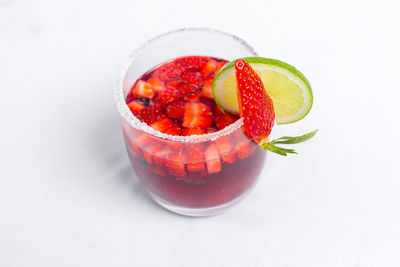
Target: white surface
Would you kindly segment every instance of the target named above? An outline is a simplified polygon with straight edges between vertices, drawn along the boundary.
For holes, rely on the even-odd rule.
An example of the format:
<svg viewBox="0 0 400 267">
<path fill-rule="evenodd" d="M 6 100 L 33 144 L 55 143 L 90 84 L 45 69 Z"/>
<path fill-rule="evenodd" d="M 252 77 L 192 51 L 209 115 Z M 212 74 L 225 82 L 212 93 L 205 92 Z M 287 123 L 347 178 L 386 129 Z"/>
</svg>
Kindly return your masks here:
<svg viewBox="0 0 400 267">
<path fill-rule="evenodd" d="M 400 21 L 395 1 L 239 1 L 98 1 L 58 1 L 0 0 L 0 115 L 1 127 L 0 150 L 0 266 L 290 266 L 400 266 L 400 219 L 399 114 L 400 42 L 398 28 Z M 233 33 L 245 39 L 263 56 L 276 58 L 289 62 L 304 72 L 313 85 L 315 97 L 314 107 L 308 117 L 298 124 L 274 129 L 273 136 L 302 133 L 315 128 L 321 128 L 315 139 L 297 147 L 300 155 L 286 158 L 270 155 L 260 183 L 246 200 L 225 214 L 205 219 L 192 219 L 174 215 L 156 206 L 149 198 L 133 176 L 123 144 L 113 94 L 113 89 L 119 68 L 127 55 L 146 40 L 163 32 L 187 26 L 207 26 Z"/>
</svg>

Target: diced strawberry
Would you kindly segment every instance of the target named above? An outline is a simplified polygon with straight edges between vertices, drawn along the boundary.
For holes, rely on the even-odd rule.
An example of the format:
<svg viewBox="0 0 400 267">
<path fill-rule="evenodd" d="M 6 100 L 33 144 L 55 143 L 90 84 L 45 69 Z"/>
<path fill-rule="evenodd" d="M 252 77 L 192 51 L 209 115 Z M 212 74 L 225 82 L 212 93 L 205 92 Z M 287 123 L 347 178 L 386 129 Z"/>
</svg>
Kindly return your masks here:
<svg viewBox="0 0 400 267">
<path fill-rule="evenodd" d="M 215 69 L 216 69 L 218 64 L 216 60 L 210 59 L 205 66 L 200 72 L 200 74 L 204 77 L 206 77 L 213 73 L 214 73 Z"/>
<path fill-rule="evenodd" d="M 225 61 L 222 61 L 218 62 L 218 63 L 214 73 L 217 74 L 221 69 L 227 62 Z"/>
<path fill-rule="evenodd" d="M 172 154 L 164 161 L 167 168 L 168 168 L 168 172 L 172 175 L 179 177 L 184 177 L 186 176 L 185 163 L 186 158 L 185 153 L 181 153 L 183 152 L 179 153 Z"/>
<path fill-rule="evenodd" d="M 166 134 L 173 135 L 181 135 L 181 130 L 182 130 L 180 126 L 176 125 L 171 128 L 165 131 Z"/>
<path fill-rule="evenodd" d="M 143 156 L 147 163 L 150 164 L 154 164 L 154 154 L 158 151 L 164 147 L 164 144 L 160 142 L 159 142 L 146 146 L 143 150 Z"/>
<path fill-rule="evenodd" d="M 224 114 L 220 116 L 215 119 L 215 124 L 219 130 L 220 130 L 231 124 L 235 122 L 237 120 L 234 117 L 227 113 Z"/>
<path fill-rule="evenodd" d="M 208 134 L 217 132 L 217 130 L 213 129 L 207 129 L 206 132 Z"/>
<path fill-rule="evenodd" d="M 184 115 L 185 109 L 185 103 L 182 101 L 176 101 L 178 102 L 171 103 L 171 104 L 167 106 L 166 111 L 167 116 L 174 119 L 182 119 Z"/>
<path fill-rule="evenodd" d="M 204 57 L 192 56 L 188 56 L 190 57 L 184 57 L 176 59 L 174 62 L 179 69 L 183 72 L 190 71 L 198 71 L 202 69 L 205 65 L 207 61 L 206 60 Z"/>
<path fill-rule="evenodd" d="M 209 107 L 203 103 L 196 102 L 192 102 L 190 103 L 186 103 L 184 116 L 211 116 L 212 114 L 212 113 Z"/>
<path fill-rule="evenodd" d="M 156 95 L 155 101 L 156 101 L 161 104 L 164 105 L 171 103 L 181 98 L 181 94 L 179 90 L 175 89 L 167 89 L 167 90 L 161 93 Z"/>
<path fill-rule="evenodd" d="M 197 87 L 190 84 L 185 83 L 181 83 L 178 88 L 180 90 L 182 97 L 184 97 L 196 91 Z"/>
<path fill-rule="evenodd" d="M 183 128 L 182 131 L 182 136 L 199 135 L 201 135 L 207 132 L 202 128 Z"/>
<path fill-rule="evenodd" d="M 217 105 L 216 105 L 214 109 L 214 111 L 213 111 L 215 116 L 220 116 L 226 113 Z"/>
<path fill-rule="evenodd" d="M 186 164 L 188 172 L 193 173 L 200 172 L 204 171 L 205 168 L 203 151 L 202 146 L 202 144 L 196 143 L 188 143 L 187 145 L 186 143 L 186 148 L 187 164 Z"/>
<path fill-rule="evenodd" d="M 198 101 L 200 100 L 200 96 L 198 91 L 196 91 L 198 90 L 194 91 L 185 97 L 185 101 L 189 102 L 193 102 Z"/>
<path fill-rule="evenodd" d="M 157 118 L 163 114 L 162 108 L 158 105 L 152 105 L 154 106 L 149 106 L 146 108 L 138 112 L 136 116 L 142 121 L 148 124 L 149 125 L 153 123 Z"/>
<path fill-rule="evenodd" d="M 145 146 L 153 143 L 156 142 L 156 139 L 149 135 L 144 133 L 138 135 L 133 139 L 135 140 L 131 140 L 131 143 L 134 143 L 139 147 L 143 149 Z"/>
<path fill-rule="evenodd" d="M 173 121 L 171 119 L 167 118 L 162 118 L 154 122 L 150 125 L 152 128 L 156 130 L 164 133 L 171 128 L 175 126 Z"/>
<path fill-rule="evenodd" d="M 135 85 L 135 86 L 132 91 L 134 95 L 150 99 L 154 97 L 155 94 L 153 88 L 150 83 L 148 83 L 142 80 L 139 80 Z"/>
<path fill-rule="evenodd" d="M 190 103 L 186 103 L 184 116 L 182 125 L 185 127 L 193 128 L 200 127 L 205 129 L 209 128 L 212 124 L 212 120 L 211 117 L 212 113 L 209 107 L 206 105 L 202 103 L 196 102 L 188 102 Z"/>
<path fill-rule="evenodd" d="M 168 143 L 168 145 L 172 152 L 170 153 L 180 153 L 184 151 L 184 147 L 183 143 L 177 142 L 172 142 L 172 141 Z"/>
<path fill-rule="evenodd" d="M 152 85 L 153 88 L 156 93 L 160 93 L 166 90 L 165 84 L 157 77 L 156 76 L 152 76 L 151 78 L 147 80 L 148 83 Z"/>
<path fill-rule="evenodd" d="M 254 143 L 246 136 L 241 132 L 239 134 L 239 132 L 234 135 L 234 148 L 233 148 L 235 152 L 240 159 L 244 159 L 248 157 L 253 154 L 257 145 Z"/>
<path fill-rule="evenodd" d="M 200 95 L 200 96 L 208 98 L 213 99 L 212 86 L 213 82 L 213 78 L 211 77 L 204 82 L 204 83 L 201 90 Z"/>
<path fill-rule="evenodd" d="M 181 80 L 189 84 L 193 85 L 197 87 L 200 86 L 203 82 L 203 78 L 199 75 L 195 73 L 191 72 L 186 72 L 182 74 L 180 78 L 181 78 Z"/>
<path fill-rule="evenodd" d="M 220 170 L 221 172 L 221 160 L 217 149 L 214 143 L 213 143 L 207 147 L 204 153 L 204 157 L 206 162 L 207 169 L 210 174 L 219 172 Z"/>
<path fill-rule="evenodd" d="M 160 67 L 155 71 L 154 76 L 158 77 L 161 81 L 167 82 L 173 80 L 175 80 L 180 76 L 181 72 L 176 66 L 175 63 L 171 62 L 166 64 L 165 64 Z"/>
<path fill-rule="evenodd" d="M 180 81 L 171 81 L 167 83 L 167 88 L 170 89 L 177 89 L 181 83 Z"/>
<path fill-rule="evenodd" d="M 169 155 L 171 155 L 172 151 L 169 145 L 165 146 L 154 153 L 153 159 L 155 163 L 156 164 L 161 165 L 165 165 L 165 160 L 168 159 Z"/>
<path fill-rule="evenodd" d="M 130 102 L 129 101 L 128 106 L 132 113 L 136 115 L 138 112 L 146 108 L 146 104 L 143 104 L 145 103 L 138 101 L 134 100 Z"/>
<path fill-rule="evenodd" d="M 230 136 L 222 136 L 215 141 L 217 149 L 221 157 L 225 162 L 232 163 L 236 160 L 236 155 L 232 150 L 232 144 L 230 138 Z"/>
<path fill-rule="evenodd" d="M 185 127 L 192 128 L 194 128 L 199 127 L 205 129 L 209 128 L 212 124 L 212 118 L 209 116 L 186 116 L 185 114 L 182 125 Z"/>
</svg>

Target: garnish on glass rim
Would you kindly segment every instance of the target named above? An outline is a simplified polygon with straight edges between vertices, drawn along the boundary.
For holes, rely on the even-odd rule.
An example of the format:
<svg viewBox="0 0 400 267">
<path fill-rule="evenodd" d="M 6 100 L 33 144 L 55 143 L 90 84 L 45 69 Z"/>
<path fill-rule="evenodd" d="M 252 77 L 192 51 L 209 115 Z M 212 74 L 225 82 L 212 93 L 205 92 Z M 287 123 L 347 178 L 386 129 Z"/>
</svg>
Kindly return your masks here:
<svg viewBox="0 0 400 267">
<path fill-rule="evenodd" d="M 270 97 L 264 87 L 264 83 L 254 69 L 243 59 L 239 59 L 234 62 L 237 89 L 236 89 L 239 113 L 243 120 L 244 124 L 243 128 L 247 136 L 253 140 L 262 148 L 281 155 L 285 156 L 289 153 L 296 153 L 295 150 L 278 147 L 276 144 L 294 144 L 303 142 L 313 137 L 317 131 L 314 131 L 298 137 L 291 137 L 285 136 L 272 141 L 268 142 L 268 138 L 274 125 L 275 119 L 275 113 L 273 100 Z M 217 76 L 214 89 L 214 96 L 222 95 L 215 91 L 218 85 Z M 221 101 L 217 101 L 218 105 Z M 219 105 L 223 108 L 225 106 Z M 229 63 L 227 65 L 229 68 Z"/>
</svg>

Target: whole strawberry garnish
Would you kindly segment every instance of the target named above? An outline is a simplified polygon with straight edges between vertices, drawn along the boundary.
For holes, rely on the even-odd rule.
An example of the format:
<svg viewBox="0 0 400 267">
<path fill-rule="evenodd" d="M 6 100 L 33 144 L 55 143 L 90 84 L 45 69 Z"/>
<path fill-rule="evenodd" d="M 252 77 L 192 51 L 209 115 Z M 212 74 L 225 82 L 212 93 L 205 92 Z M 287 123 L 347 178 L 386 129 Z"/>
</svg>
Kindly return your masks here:
<svg viewBox="0 0 400 267">
<path fill-rule="evenodd" d="M 247 62 L 241 59 L 235 61 L 235 65 L 237 85 L 237 93 L 240 112 L 240 117 L 243 117 L 244 129 L 246 135 L 260 145 L 260 147 L 285 156 L 289 153 L 297 153 L 292 149 L 286 149 L 275 146 L 275 144 L 293 144 L 303 142 L 309 139 L 315 135 L 316 131 L 297 137 L 283 137 L 267 143 L 267 140 L 273 127 L 275 119 L 275 115 L 272 101 L 265 89 L 263 83 L 260 78 Z"/>
</svg>

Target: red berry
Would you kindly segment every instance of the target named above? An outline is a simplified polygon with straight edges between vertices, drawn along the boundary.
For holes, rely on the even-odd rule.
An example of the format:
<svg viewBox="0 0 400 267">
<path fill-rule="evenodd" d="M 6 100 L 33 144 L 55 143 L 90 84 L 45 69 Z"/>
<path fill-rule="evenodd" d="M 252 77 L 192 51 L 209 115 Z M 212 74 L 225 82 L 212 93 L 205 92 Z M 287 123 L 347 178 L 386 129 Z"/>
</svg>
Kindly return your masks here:
<svg viewBox="0 0 400 267">
<path fill-rule="evenodd" d="M 128 106 L 132 113 L 136 115 L 138 112 L 146 108 L 146 104 L 143 103 L 139 101 L 134 100 L 130 102 L 129 101 Z"/>
<path fill-rule="evenodd" d="M 185 109 L 185 103 L 182 101 L 176 101 L 178 102 L 174 102 L 167 106 L 166 111 L 167 116 L 174 119 L 182 119 L 184 115 Z"/>
<path fill-rule="evenodd" d="M 205 66 L 200 72 L 200 74 L 204 77 L 206 77 L 210 75 L 211 74 L 213 74 L 216 69 L 218 64 L 216 60 L 210 59 Z"/>
<path fill-rule="evenodd" d="M 227 126 L 235 122 L 237 119 L 231 115 L 227 113 L 223 113 L 225 114 L 218 116 L 215 120 L 215 124 L 219 130 L 223 129 Z"/>
<path fill-rule="evenodd" d="M 165 131 L 166 134 L 173 135 L 181 135 L 181 130 L 182 130 L 180 126 L 176 125 L 175 126 Z"/>
<path fill-rule="evenodd" d="M 198 143 L 188 143 L 187 145 L 186 143 L 187 168 L 188 172 L 192 173 L 201 172 L 205 170 L 204 157 L 203 153 L 202 144 Z"/>
<path fill-rule="evenodd" d="M 158 68 L 153 75 L 159 78 L 161 81 L 166 82 L 173 80 L 175 80 L 180 76 L 181 72 L 176 66 L 175 63 L 171 62 L 166 64 L 165 64 Z"/>
<path fill-rule="evenodd" d="M 156 93 L 160 93 L 166 90 L 165 84 L 157 77 L 156 76 L 152 76 L 151 78 L 147 80 L 148 83 L 152 85 L 153 88 Z"/>
<path fill-rule="evenodd" d="M 181 78 L 181 80 L 189 84 L 197 87 L 201 85 L 203 82 L 203 78 L 198 74 L 191 72 L 186 72 L 182 74 L 180 78 Z"/>
<path fill-rule="evenodd" d="M 186 175 L 185 164 L 186 156 L 184 152 L 179 152 L 181 153 L 177 153 L 169 155 L 168 159 L 164 160 L 165 164 L 168 169 L 168 171 L 171 175 L 179 177 L 185 177 Z"/>
<path fill-rule="evenodd" d="M 213 174 L 211 173 L 216 173 L 220 171 L 221 171 L 221 160 L 217 149 L 214 143 L 210 144 L 205 150 L 204 155 L 208 172 L 208 173 Z"/>
<path fill-rule="evenodd" d="M 260 78 L 247 62 L 241 59 L 235 61 L 236 78 L 238 86 L 238 96 L 240 113 L 240 117 L 244 117 L 244 128 L 247 135 L 257 143 L 262 143 L 266 141 L 272 129 L 274 123 L 275 117 L 272 100 L 265 91 L 263 83 Z"/>
<path fill-rule="evenodd" d="M 205 66 L 207 61 L 206 58 L 202 57 L 194 56 L 190 56 L 188 57 L 184 57 L 176 59 L 174 62 L 176 65 L 182 72 L 191 71 L 193 72 L 201 70 Z"/>
<path fill-rule="evenodd" d="M 137 81 L 133 88 L 132 92 L 134 95 L 150 99 L 154 97 L 155 94 L 153 88 L 150 83 L 145 82 L 145 81 L 140 80 L 138 81 Z"/>
<path fill-rule="evenodd" d="M 183 128 L 182 131 L 182 136 L 199 135 L 205 134 L 207 132 L 202 128 Z"/>
<path fill-rule="evenodd" d="M 213 82 L 213 78 L 211 77 L 204 82 L 204 83 L 201 90 L 200 96 L 208 98 L 213 99 L 212 86 Z"/>
<path fill-rule="evenodd" d="M 154 122 L 150 125 L 152 128 L 156 130 L 164 133 L 171 128 L 175 126 L 173 121 L 168 118 L 162 118 Z"/>
<path fill-rule="evenodd" d="M 153 106 L 149 106 L 145 109 L 142 110 L 138 112 L 136 116 L 143 122 L 147 123 L 149 125 L 153 123 L 157 118 L 163 114 L 162 109 L 159 105 L 155 105 Z"/>
</svg>

